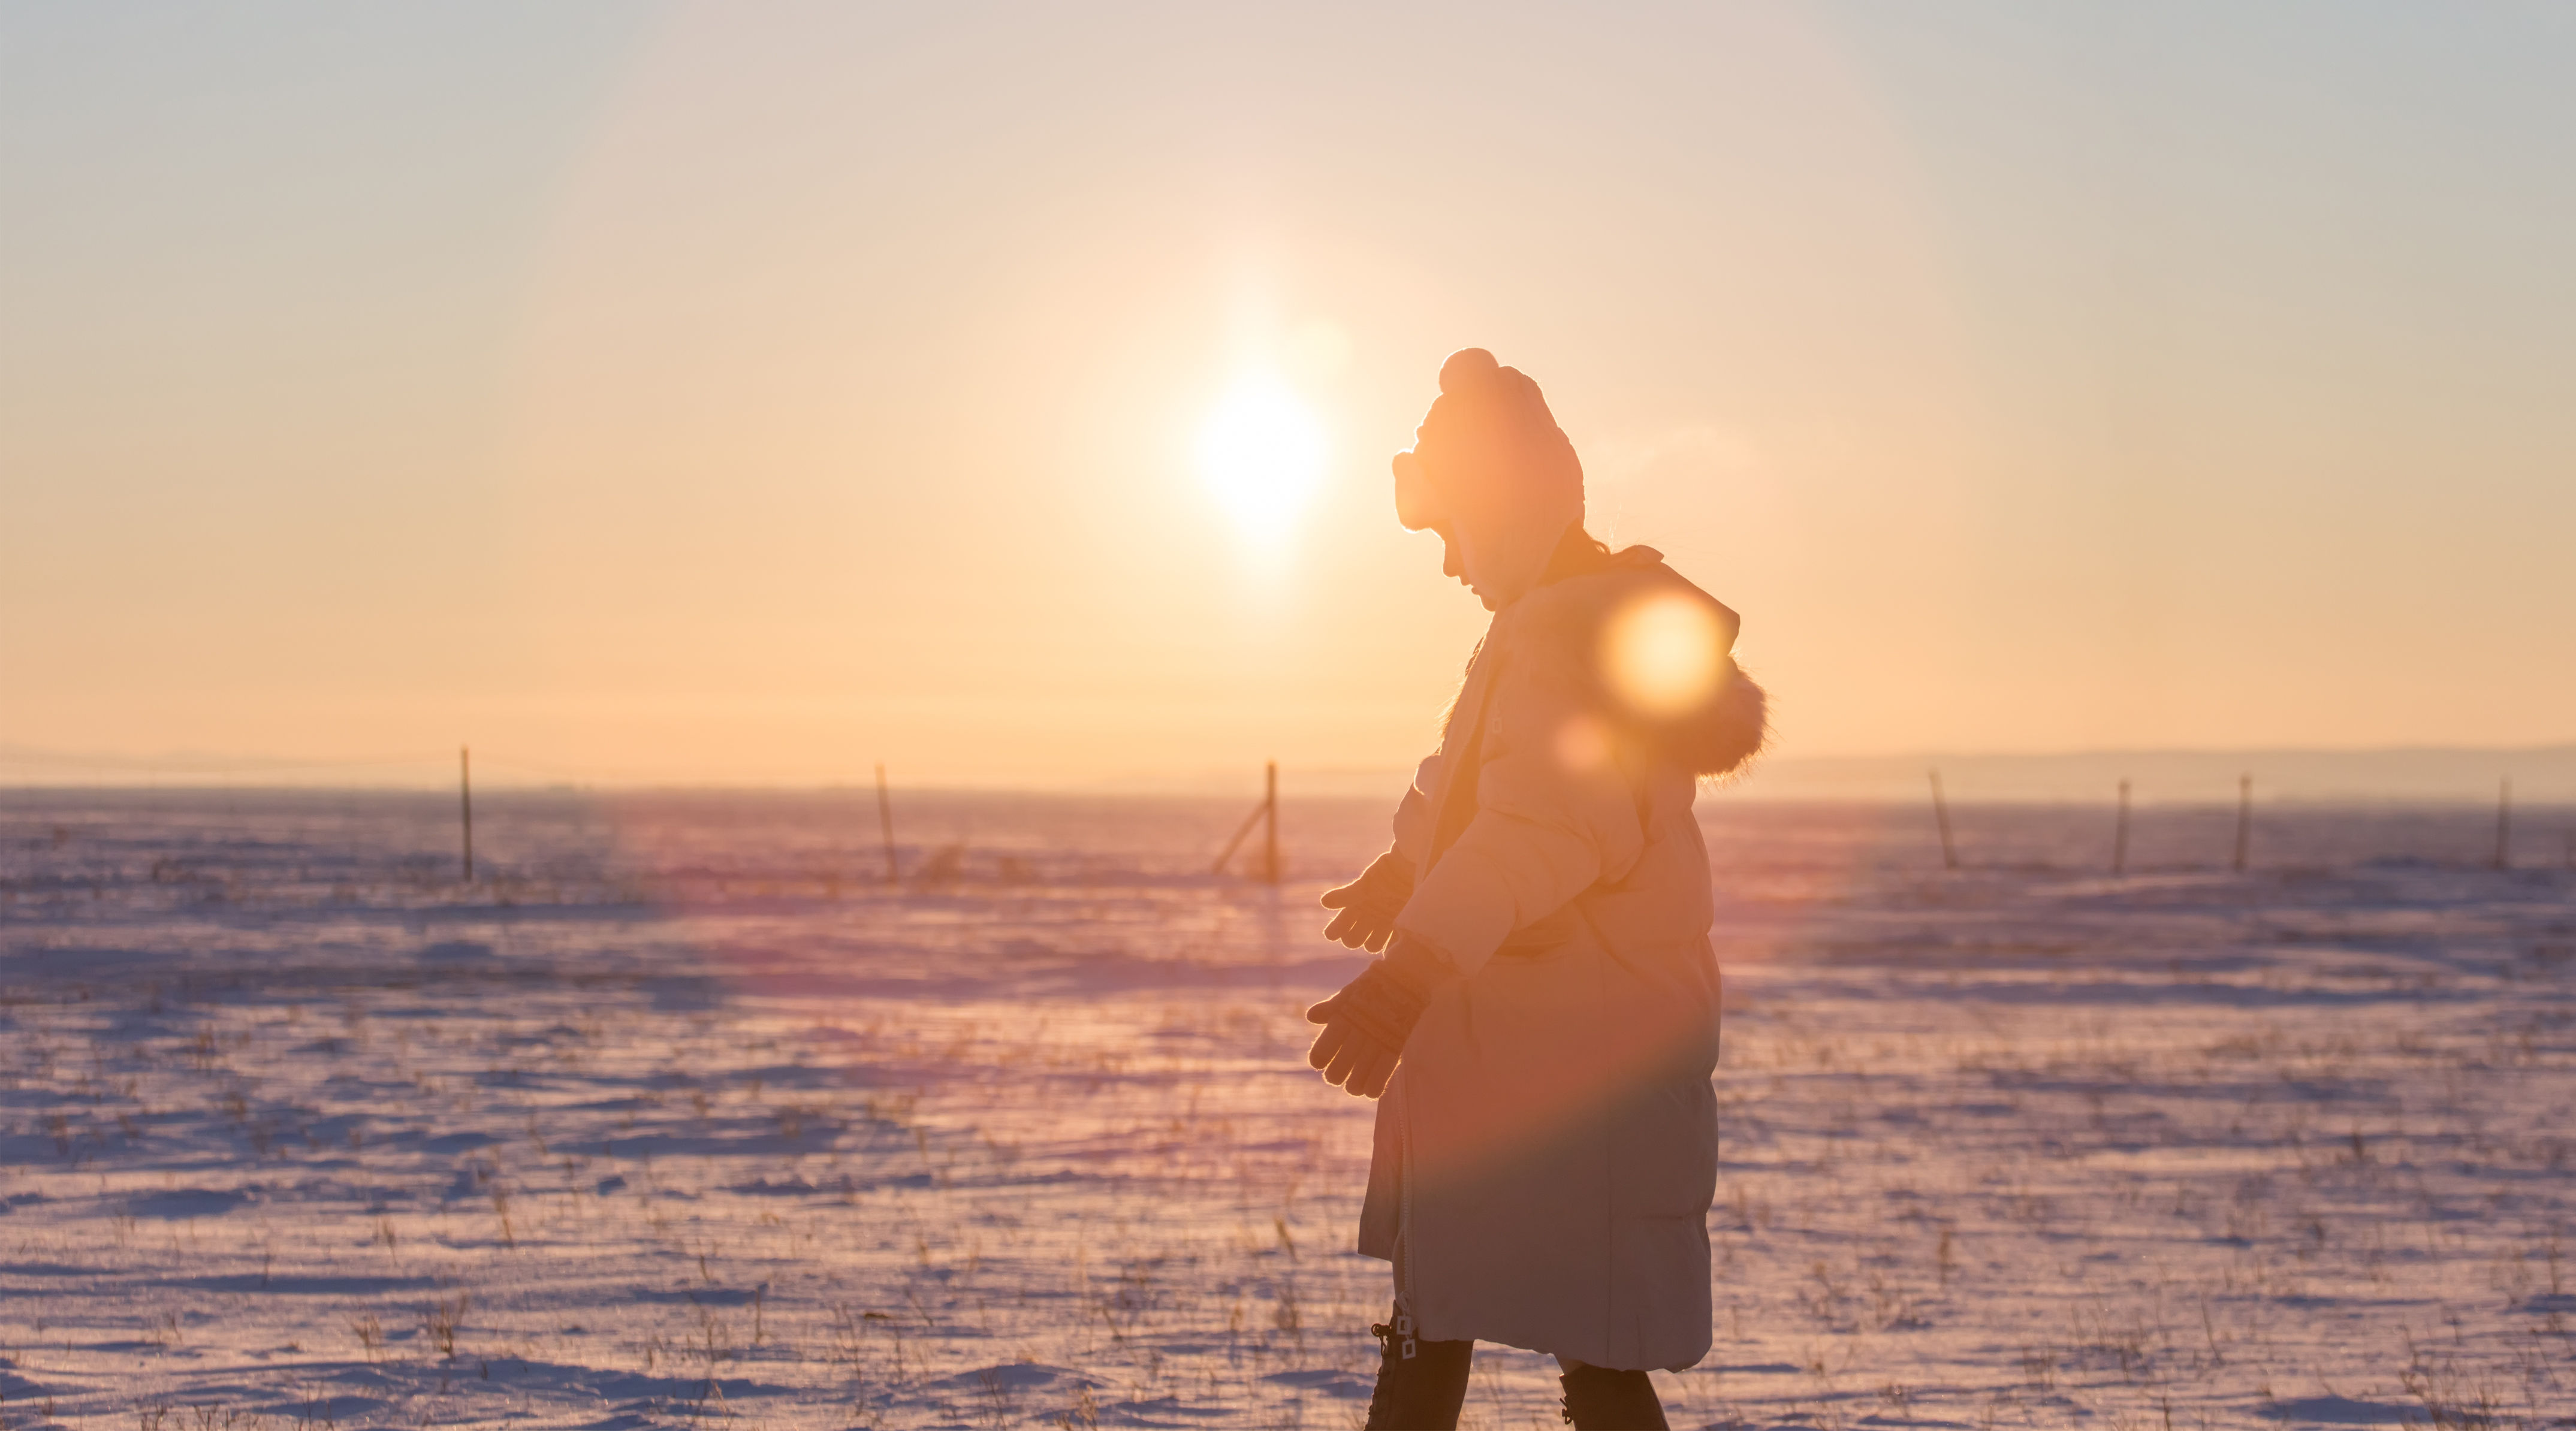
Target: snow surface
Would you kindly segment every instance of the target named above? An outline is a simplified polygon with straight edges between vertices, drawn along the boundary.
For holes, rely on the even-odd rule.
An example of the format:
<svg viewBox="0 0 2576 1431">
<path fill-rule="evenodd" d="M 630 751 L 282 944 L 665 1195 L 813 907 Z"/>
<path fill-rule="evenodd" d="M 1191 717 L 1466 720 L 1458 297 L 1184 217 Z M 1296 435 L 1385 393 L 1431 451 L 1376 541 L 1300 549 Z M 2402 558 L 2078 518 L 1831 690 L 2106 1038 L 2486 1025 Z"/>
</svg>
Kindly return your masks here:
<svg viewBox="0 0 2576 1431">
<path fill-rule="evenodd" d="M 477 809 L 483 880 L 458 882 L 453 802 L 400 795 L 18 792 L 0 796 L 0 1424 L 654 1427 L 716 1417 L 774 1426 L 1357 1426 L 1373 1372 L 1386 1269 L 1349 1253 L 1369 1112 L 1304 1069 L 1302 1007 L 1359 963 L 1319 938 L 1315 893 L 1382 843 L 1382 808 L 1291 802 L 1280 891 L 1205 871 L 1242 810 L 1202 801 L 904 797 L 903 887 L 888 889 L 866 796 L 506 796 Z M 2233 811 L 2142 811 L 2127 877 L 2110 876 L 2104 811 L 1975 807 L 1955 812 L 1966 871 L 1944 872 L 1923 810 L 1732 803 L 1707 803 L 1729 988 L 1713 1354 L 1659 1381 L 1677 1427 L 2576 1425 L 2576 874 L 2484 868 L 2492 815 L 2434 810 L 2265 810 L 2248 875 L 2226 872 Z M 1482 1348 L 1466 1425 L 1558 1427 L 1548 1359 Z M 2570 816 L 2526 811 L 2525 842 Z"/>
</svg>

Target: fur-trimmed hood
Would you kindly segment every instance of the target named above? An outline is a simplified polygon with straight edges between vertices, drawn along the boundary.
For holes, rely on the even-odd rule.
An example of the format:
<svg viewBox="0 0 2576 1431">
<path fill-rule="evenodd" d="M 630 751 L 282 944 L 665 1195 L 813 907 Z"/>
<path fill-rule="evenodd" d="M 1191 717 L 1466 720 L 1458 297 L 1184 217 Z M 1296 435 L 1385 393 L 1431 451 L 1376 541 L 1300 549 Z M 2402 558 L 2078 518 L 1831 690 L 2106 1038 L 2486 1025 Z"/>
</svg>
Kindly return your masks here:
<svg viewBox="0 0 2576 1431">
<path fill-rule="evenodd" d="M 1658 758 L 1700 777 L 1722 777 L 1741 771 L 1763 747 L 1767 739 L 1765 691 L 1734 662 L 1732 649 L 1742 623 L 1738 614 L 1671 569 L 1657 551 L 1640 545 L 1610 552 L 1577 530 L 1570 533 L 1542 583 L 1514 605 L 1507 618 L 1521 630 L 1516 645 L 1541 653 L 1587 693 L 1585 704 L 1603 713 L 1628 749 Z"/>
</svg>

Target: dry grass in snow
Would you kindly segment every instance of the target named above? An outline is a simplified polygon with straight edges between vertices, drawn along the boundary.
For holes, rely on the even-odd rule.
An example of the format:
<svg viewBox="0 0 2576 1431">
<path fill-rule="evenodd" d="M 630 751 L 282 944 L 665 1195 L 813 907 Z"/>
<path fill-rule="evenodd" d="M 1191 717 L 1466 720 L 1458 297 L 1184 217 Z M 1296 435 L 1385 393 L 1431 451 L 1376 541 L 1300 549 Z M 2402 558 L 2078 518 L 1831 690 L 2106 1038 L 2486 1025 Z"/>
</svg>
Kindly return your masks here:
<svg viewBox="0 0 2576 1431">
<path fill-rule="evenodd" d="M 1347 1251 L 1368 1147 L 1368 1112 L 1304 1070 L 1302 1007 L 1357 966 L 1315 934 L 1314 891 L 1370 854 L 1377 811 L 1292 806 L 1294 885 L 1276 893 L 1194 873 L 1236 811 L 1181 802 L 916 801 L 907 868 L 938 877 L 887 890 L 860 806 L 799 796 L 502 801 L 479 821 L 497 878 L 454 888 L 441 805 L 396 797 L 16 795 L 0 819 L 0 1423 L 153 1428 L 460 1425 L 1357 1426 L 1366 1400 L 1386 1270 Z M 2222 816 L 2148 812 L 2125 879 L 2096 874 L 2080 812 L 1964 811 L 1971 871 L 1942 874 L 1917 812 L 1719 805 L 1709 814 L 1729 996 L 1713 1355 L 1659 1381 L 1677 1426 L 2576 1425 L 2576 885 L 2564 872 L 2478 869 L 2473 815 L 2317 812 L 2267 822 L 2263 871 L 2227 874 Z M 1529 1352 L 1480 1350 L 1468 1425 L 1555 1428 L 1553 1365 Z"/>
</svg>

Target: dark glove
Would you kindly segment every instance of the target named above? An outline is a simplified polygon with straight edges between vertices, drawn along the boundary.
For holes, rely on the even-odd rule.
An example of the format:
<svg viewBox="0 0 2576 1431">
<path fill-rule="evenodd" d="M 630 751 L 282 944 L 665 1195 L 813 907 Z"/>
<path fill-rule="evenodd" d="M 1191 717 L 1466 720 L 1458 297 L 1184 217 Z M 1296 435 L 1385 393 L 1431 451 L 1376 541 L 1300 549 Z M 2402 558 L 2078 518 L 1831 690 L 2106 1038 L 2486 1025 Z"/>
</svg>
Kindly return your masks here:
<svg viewBox="0 0 2576 1431">
<path fill-rule="evenodd" d="M 1358 1097 L 1377 1098 L 1385 1091 L 1411 1033 L 1433 993 L 1457 976 L 1446 958 L 1410 937 L 1397 936 L 1386 956 L 1373 962 L 1334 996 L 1308 1008 L 1306 1019 L 1322 1026 L 1310 1049 L 1309 1064 L 1322 1071 L 1326 1081 Z"/>
<path fill-rule="evenodd" d="M 1352 949 L 1364 948 L 1373 953 L 1383 949 L 1393 934 L 1395 920 L 1412 893 L 1415 876 L 1410 860 L 1392 848 L 1374 860 L 1360 876 L 1348 884 L 1326 891 L 1319 901 L 1326 907 L 1339 911 L 1326 926 L 1325 936 Z"/>
</svg>

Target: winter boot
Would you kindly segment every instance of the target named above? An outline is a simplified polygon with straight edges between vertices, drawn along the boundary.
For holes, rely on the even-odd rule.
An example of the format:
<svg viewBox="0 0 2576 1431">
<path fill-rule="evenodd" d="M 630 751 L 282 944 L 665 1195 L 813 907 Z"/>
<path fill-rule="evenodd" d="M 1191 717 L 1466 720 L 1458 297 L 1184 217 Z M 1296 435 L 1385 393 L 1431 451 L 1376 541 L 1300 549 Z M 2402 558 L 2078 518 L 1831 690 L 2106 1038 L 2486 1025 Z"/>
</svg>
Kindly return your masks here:
<svg viewBox="0 0 2576 1431">
<path fill-rule="evenodd" d="M 1581 1364 L 1561 1377 L 1564 1396 L 1563 1419 L 1581 1431 L 1668 1431 L 1668 1424 L 1647 1372 L 1640 1370 L 1614 1370 Z"/>
<path fill-rule="evenodd" d="M 1469 1340 L 1443 1341 L 1420 1340 L 1413 1335 L 1413 1321 L 1399 1302 L 1387 1323 L 1370 1327 L 1381 1343 L 1381 1364 L 1365 1425 L 1366 1431 L 1449 1431 L 1456 1426 L 1468 1384 L 1473 1342 Z"/>
</svg>

